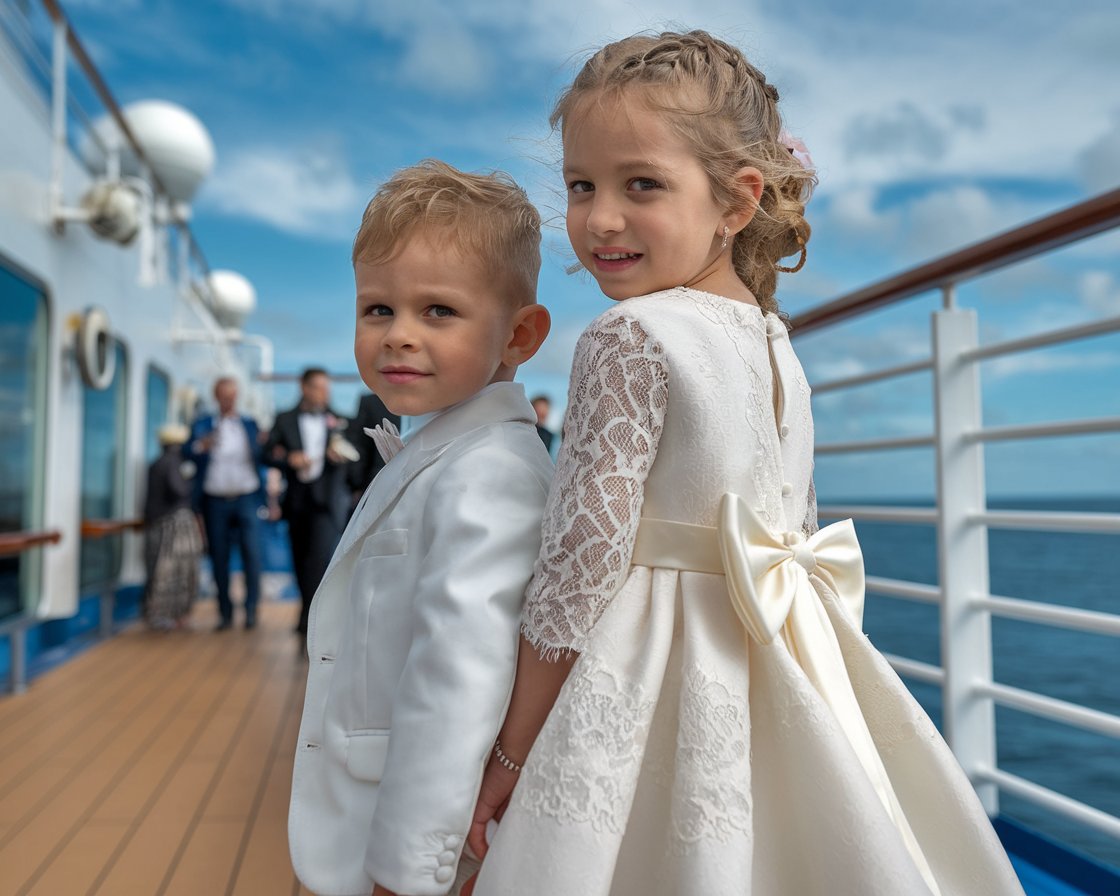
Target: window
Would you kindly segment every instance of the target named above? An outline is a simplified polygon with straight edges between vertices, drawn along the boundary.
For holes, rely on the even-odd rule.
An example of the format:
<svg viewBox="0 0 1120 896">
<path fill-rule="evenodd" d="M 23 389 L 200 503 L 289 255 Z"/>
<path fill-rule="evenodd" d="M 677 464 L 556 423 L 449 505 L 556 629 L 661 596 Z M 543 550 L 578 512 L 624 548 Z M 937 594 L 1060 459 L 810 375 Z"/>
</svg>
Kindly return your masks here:
<svg viewBox="0 0 1120 896">
<path fill-rule="evenodd" d="M 120 342 L 115 342 L 115 375 L 108 388 L 99 391 L 87 387 L 83 389 L 83 424 L 81 486 L 81 519 L 119 519 L 123 511 L 124 450 L 127 428 L 127 354 Z M 96 589 L 114 581 L 119 573 L 121 558 L 121 541 L 119 535 L 95 539 L 83 539 L 80 554 L 80 587 L 83 592 Z"/>
<path fill-rule="evenodd" d="M 8 268 L 0 258 L 0 531 L 8 532 L 32 530 L 41 526 L 45 422 L 45 401 L 47 346 L 47 303 L 43 291 Z M 33 601 L 40 570 L 40 550 L 0 559 L 0 619 L 16 613 Z"/>
<path fill-rule="evenodd" d="M 154 365 L 149 365 L 146 388 L 146 409 L 145 456 L 148 464 L 157 459 L 161 451 L 158 439 L 158 430 L 164 423 L 171 422 L 169 416 L 171 388 L 170 376 Z"/>
</svg>

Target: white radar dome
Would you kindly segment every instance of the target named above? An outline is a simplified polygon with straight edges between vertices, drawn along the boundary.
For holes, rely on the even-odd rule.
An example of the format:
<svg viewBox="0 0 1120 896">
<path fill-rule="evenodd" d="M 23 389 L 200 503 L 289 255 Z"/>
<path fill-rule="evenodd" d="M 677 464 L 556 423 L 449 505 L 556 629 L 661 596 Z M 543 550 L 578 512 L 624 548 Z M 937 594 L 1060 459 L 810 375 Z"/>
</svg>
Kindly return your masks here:
<svg viewBox="0 0 1120 896">
<path fill-rule="evenodd" d="M 227 270 L 214 270 L 207 276 L 212 296 L 214 314 L 223 327 L 239 329 L 249 314 L 256 308 L 256 291 L 248 280 L 236 272 Z"/>
<path fill-rule="evenodd" d="M 193 114 L 178 105 L 160 100 L 144 100 L 125 105 L 122 114 L 157 176 L 175 203 L 189 203 L 199 186 L 212 170 L 215 160 L 214 144 L 207 130 Z M 89 139 L 83 140 L 82 154 L 99 175 L 105 173 L 106 159 L 97 141 L 108 151 L 119 148 L 121 155 L 121 173 L 136 176 L 139 172 L 138 162 L 111 116 L 105 114 L 92 126 L 98 140 Z"/>
</svg>

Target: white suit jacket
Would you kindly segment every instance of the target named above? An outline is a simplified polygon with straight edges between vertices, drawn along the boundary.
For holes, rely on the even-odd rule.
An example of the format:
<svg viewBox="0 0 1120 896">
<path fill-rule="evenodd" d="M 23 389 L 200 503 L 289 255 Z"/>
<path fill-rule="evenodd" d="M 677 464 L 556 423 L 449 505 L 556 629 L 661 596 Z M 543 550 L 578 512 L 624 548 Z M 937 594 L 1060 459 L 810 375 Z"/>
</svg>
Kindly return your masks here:
<svg viewBox="0 0 1120 896">
<path fill-rule="evenodd" d="M 534 427 L 535 415 L 519 383 L 499 383 L 438 416 L 416 434 L 373 481 L 351 519 L 312 603 L 308 634 L 309 671 L 293 779 L 289 819 L 290 852 L 299 880 L 321 896 L 368 896 L 375 881 L 408 896 L 448 893 L 471 820 L 484 766 L 508 704 L 514 674 L 522 600 L 540 544 L 540 524 L 553 465 Z"/>
</svg>

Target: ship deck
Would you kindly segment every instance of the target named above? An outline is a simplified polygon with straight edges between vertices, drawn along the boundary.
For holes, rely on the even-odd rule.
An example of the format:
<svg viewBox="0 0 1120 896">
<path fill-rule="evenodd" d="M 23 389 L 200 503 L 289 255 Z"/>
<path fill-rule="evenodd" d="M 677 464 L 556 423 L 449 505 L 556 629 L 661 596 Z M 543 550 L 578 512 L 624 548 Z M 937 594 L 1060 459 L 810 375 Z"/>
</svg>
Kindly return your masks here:
<svg viewBox="0 0 1120 896">
<path fill-rule="evenodd" d="M 0 699 L 0 878 L 3 896 L 54 896 L 59 893 L 110 896 L 254 896 L 278 894 L 314 896 L 296 880 L 288 857 L 286 824 L 290 782 L 307 667 L 291 629 L 299 605 L 290 601 L 264 600 L 256 630 L 213 631 L 217 616 L 213 600 L 197 604 L 188 631 L 151 633 L 138 623 L 36 677 L 26 694 Z M 1113 890 L 1072 886 L 1038 868 L 1027 848 L 1011 856 L 1028 896 L 1069 896 Z"/>
<path fill-rule="evenodd" d="M 135 625 L 35 679 L 26 695 L 0 700 L 0 879 L 0 892 L 14 896 L 62 893 L 113 896 L 228 894 L 309 894 L 296 880 L 288 858 L 286 826 L 289 789 L 306 672 L 292 628 L 298 604 L 264 601 L 257 629 L 214 633 L 214 602 L 197 605 L 190 630 L 160 634 Z"/>
</svg>

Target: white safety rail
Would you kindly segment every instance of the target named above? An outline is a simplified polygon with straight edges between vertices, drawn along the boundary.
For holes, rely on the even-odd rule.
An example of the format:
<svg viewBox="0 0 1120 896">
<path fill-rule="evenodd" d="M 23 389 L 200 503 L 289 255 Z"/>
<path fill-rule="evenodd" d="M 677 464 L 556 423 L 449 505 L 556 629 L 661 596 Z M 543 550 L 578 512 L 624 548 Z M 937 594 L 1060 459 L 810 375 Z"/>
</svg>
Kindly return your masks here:
<svg viewBox="0 0 1120 896">
<path fill-rule="evenodd" d="M 68 155 L 90 166 L 94 156 L 100 156 L 113 179 L 120 175 L 121 160 L 115 151 L 105 145 L 93 123 L 102 114 L 110 115 L 139 164 L 142 177 L 125 178 L 156 206 L 161 224 L 166 224 L 166 243 L 161 245 L 143 233 L 140 237 L 151 242 L 150 251 L 144 251 L 142 276 L 155 283 L 165 278 L 186 294 L 196 295 L 209 306 L 208 263 L 186 220 L 172 220 L 169 210 L 175 205 L 156 175 L 118 105 L 56 0 L 43 0 L 35 5 L 15 0 L 0 0 L 0 26 L 49 99 L 54 143 L 51 164 L 51 215 L 59 227 L 76 211 L 65 208 L 64 171 Z"/>
<path fill-rule="evenodd" d="M 887 657 L 901 676 L 941 688 L 946 738 L 993 816 L 999 811 L 998 793 L 1008 793 L 1120 840 L 1120 818 L 998 768 L 995 746 L 995 706 L 1005 707 L 1116 739 L 1120 757 L 1120 717 L 992 681 L 991 617 L 996 617 L 1120 638 L 1120 616 L 989 593 L 988 536 L 989 528 L 1120 534 L 1120 514 L 988 510 L 983 453 L 986 443 L 1120 432 L 1120 416 L 1015 426 L 982 426 L 979 362 L 1120 331 L 1120 315 L 1003 342 L 980 344 L 976 312 L 956 307 L 955 288 L 968 280 L 1120 226 L 1120 189 L 1082 204 L 939 259 L 798 316 L 792 322 L 794 339 L 917 295 L 941 291 L 943 308 L 933 314 L 929 358 L 813 385 L 814 396 L 929 371 L 933 382 L 934 432 L 916 436 L 817 445 L 817 455 L 845 455 L 920 447 L 933 449 L 937 474 L 935 507 L 820 506 L 821 518 L 937 526 L 939 585 L 868 577 L 868 592 L 938 606 L 941 620 L 941 666 L 893 655 Z"/>
</svg>

